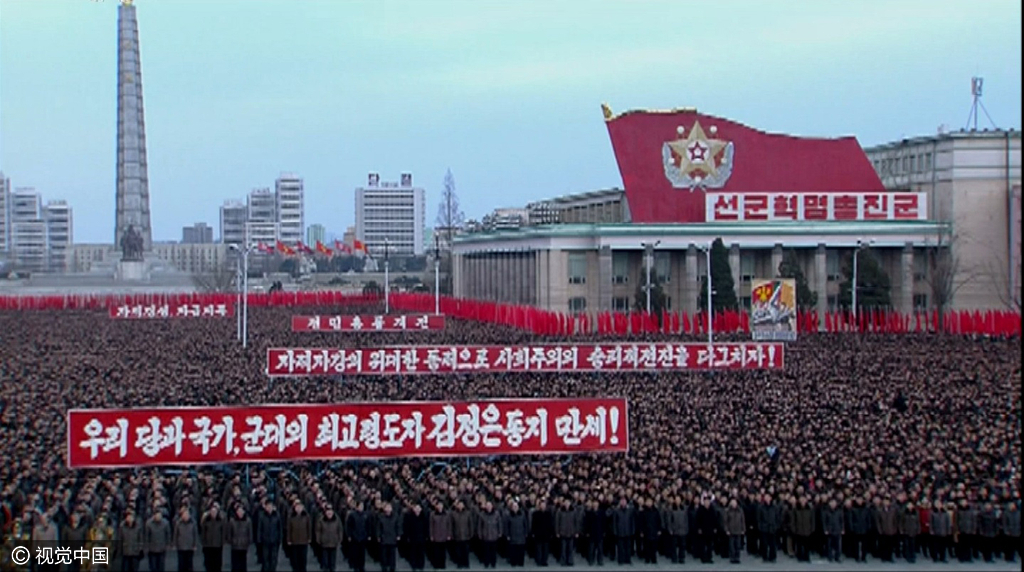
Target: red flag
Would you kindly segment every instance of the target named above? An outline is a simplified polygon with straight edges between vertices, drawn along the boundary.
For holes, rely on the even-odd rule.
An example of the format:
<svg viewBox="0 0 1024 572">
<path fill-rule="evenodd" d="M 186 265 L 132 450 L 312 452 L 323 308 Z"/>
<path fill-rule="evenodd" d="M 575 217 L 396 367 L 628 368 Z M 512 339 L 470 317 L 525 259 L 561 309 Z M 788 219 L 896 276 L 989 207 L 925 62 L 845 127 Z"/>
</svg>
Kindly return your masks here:
<svg viewBox="0 0 1024 572">
<path fill-rule="evenodd" d="M 284 243 L 279 240 L 276 243 L 276 247 L 279 252 L 286 255 L 294 255 L 295 251 L 290 247 Z"/>
</svg>

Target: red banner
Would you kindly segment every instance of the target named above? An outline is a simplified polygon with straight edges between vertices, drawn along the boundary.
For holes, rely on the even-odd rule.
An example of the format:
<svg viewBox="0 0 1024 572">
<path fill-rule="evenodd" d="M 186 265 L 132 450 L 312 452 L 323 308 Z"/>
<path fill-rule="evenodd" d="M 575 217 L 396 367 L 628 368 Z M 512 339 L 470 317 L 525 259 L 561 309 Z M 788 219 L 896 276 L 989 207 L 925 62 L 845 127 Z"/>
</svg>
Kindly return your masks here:
<svg viewBox="0 0 1024 572">
<path fill-rule="evenodd" d="M 143 304 L 112 306 L 108 309 L 111 318 L 120 319 L 154 319 L 200 317 L 229 317 L 233 316 L 234 305 L 229 303 L 191 304 Z"/>
<path fill-rule="evenodd" d="M 445 326 L 445 319 L 444 315 L 426 314 L 411 314 L 407 315 L 366 315 L 292 316 L 292 332 L 346 331 L 380 331 L 389 332 L 415 330 L 443 330 Z"/>
<path fill-rule="evenodd" d="M 273 405 L 238 407 L 196 407 L 113 410 L 69 410 L 68 415 L 68 466 L 72 468 L 104 468 L 155 465 L 178 465 L 403 457 L 438 457 L 484 455 L 628 452 L 627 401 L 620 398 L 590 399 L 494 399 L 471 402 L 415 402 Z"/>
<path fill-rule="evenodd" d="M 344 349 L 268 348 L 267 374 L 271 376 L 428 374 L 487 372 L 626 371 L 741 369 L 780 369 L 784 367 L 784 345 L 780 343 L 693 343 L 681 344 L 659 343 L 616 343 L 519 346 L 406 346 L 366 349 Z"/>
</svg>

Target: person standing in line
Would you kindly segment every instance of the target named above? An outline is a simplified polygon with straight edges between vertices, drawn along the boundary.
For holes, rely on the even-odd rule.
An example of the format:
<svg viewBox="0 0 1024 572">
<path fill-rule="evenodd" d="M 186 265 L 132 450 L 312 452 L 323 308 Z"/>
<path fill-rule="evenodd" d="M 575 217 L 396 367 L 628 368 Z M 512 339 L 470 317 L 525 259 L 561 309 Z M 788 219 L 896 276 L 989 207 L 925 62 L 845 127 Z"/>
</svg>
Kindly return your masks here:
<svg viewBox="0 0 1024 572">
<path fill-rule="evenodd" d="M 262 572 L 273 572 L 277 571 L 277 565 L 282 538 L 282 523 L 280 515 L 271 499 L 265 498 L 263 505 L 263 510 L 258 512 L 256 528 L 256 536 L 257 548 L 260 554 L 260 563 Z"/>
<path fill-rule="evenodd" d="M 989 563 L 993 562 L 993 558 L 998 549 L 997 543 L 997 537 L 999 533 L 999 525 L 1000 515 L 993 504 L 990 502 L 985 504 L 978 517 L 978 536 L 980 540 L 980 549 L 985 562 Z"/>
<path fill-rule="evenodd" d="M 898 523 L 898 528 L 900 536 L 901 550 L 904 557 L 908 563 L 914 563 L 916 560 L 917 546 L 917 539 L 920 533 L 920 517 L 916 508 L 912 502 L 908 502 L 906 506 L 906 510 L 901 514 Z"/>
<path fill-rule="evenodd" d="M 535 553 L 533 557 L 538 566 L 543 567 L 548 566 L 548 562 L 551 542 L 555 535 L 555 526 L 554 515 L 548 508 L 546 503 L 542 498 L 530 518 L 530 532 L 534 542 L 534 549 Z"/>
<path fill-rule="evenodd" d="M 475 535 L 473 513 L 466 508 L 465 503 L 461 500 L 457 500 L 454 506 L 455 510 L 450 513 L 452 532 L 451 553 L 453 562 L 458 569 L 469 569 L 469 544 Z"/>
<path fill-rule="evenodd" d="M 312 536 L 312 519 L 301 502 L 296 499 L 293 504 L 292 513 L 289 515 L 286 528 L 285 543 L 288 548 L 287 553 L 294 572 L 306 572 L 308 557 L 308 549 Z"/>
<path fill-rule="evenodd" d="M 150 572 L 164 572 L 166 553 L 171 544 L 171 528 L 168 522 L 164 519 L 162 510 L 157 509 L 145 526 L 145 541 L 148 563 Z"/>
<path fill-rule="evenodd" d="M 196 522 L 192 519 L 191 512 L 187 507 L 183 507 L 178 518 L 175 523 L 173 533 L 173 545 L 177 552 L 179 572 L 191 572 L 194 567 L 194 555 L 199 546 L 199 534 Z"/>
<path fill-rule="evenodd" d="M 137 521 L 133 512 L 127 512 L 118 532 L 117 552 L 121 555 L 121 572 L 137 572 L 142 558 L 144 545 L 144 531 Z"/>
<path fill-rule="evenodd" d="M 447 562 L 447 548 L 452 539 L 452 518 L 446 511 L 443 502 L 439 501 L 434 504 L 434 510 L 430 516 L 429 521 L 429 531 L 430 543 L 429 558 L 434 569 L 445 569 Z"/>
<path fill-rule="evenodd" d="M 1000 527 L 1002 534 L 1002 539 L 1004 558 L 1006 562 L 1015 562 L 1017 557 L 1021 551 L 1020 537 L 1021 529 L 1021 513 L 1018 500 L 1007 502 L 1001 516 L 1001 522 Z"/>
<path fill-rule="evenodd" d="M 392 505 L 385 502 L 382 506 L 382 512 L 376 517 L 376 537 L 380 544 L 380 563 L 382 572 L 396 572 L 396 547 L 401 538 L 402 530 L 399 515 L 395 514 Z"/>
<path fill-rule="evenodd" d="M 654 505 L 654 498 L 648 498 L 642 501 L 643 507 L 638 517 L 638 522 L 637 531 L 640 537 L 640 547 L 642 551 L 641 555 L 645 563 L 650 564 L 657 564 L 658 545 L 661 537 L 661 516 L 659 511 Z"/>
<path fill-rule="evenodd" d="M 81 515 L 77 510 L 69 516 L 69 522 L 64 528 L 61 535 L 61 541 L 62 547 L 68 547 L 74 555 L 74 551 L 85 548 L 88 537 L 88 528 L 82 520 Z M 69 572 L 79 572 L 81 565 L 80 560 L 72 558 L 71 564 L 67 568 Z M 118 554 L 124 554 L 124 550 L 119 550 Z M 122 568 L 125 564 L 125 559 L 122 559 Z"/>
<path fill-rule="evenodd" d="M 34 550 L 33 555 L 38 553 L 45 547 L 51 553 L 59 547 L 59 539 L 60 539 L 58 527 L 51 521 L 47 513 L 41 511 L 38 515 L 38 521 L 36 525 L 32 527 L 31 537 Z M 56 570 L 55 565 L 51 564 L 36 565 L 40 571 Z"/>
<path fill-rule="evenodd" d="M 481 543 L 482 565 L 486 568 L 496 568 L 497 542 L 502 537 L 503 523 L 502 515 L 495 511 L 492 501 L 486 501 L 483 506 L 483 510 L 478 514 L 477 537 Z"/>
<path fill-rule="evenodd" d="M 425 566 L 425 549 L 428 537 L 429 523 L 429 517 L 422 509 L 421 505 L 417 503 L 404 515 L 403 533 L 406 543 L 407 559 L 413 571 L 422 571 Z"/>
<path fill-rule="evenodd" d="M 221 572 L 223 565 L 223 555 L 224 539 L 226 535 L 226 524 L 218 505 L 214 504 L 201 518 L 201 539 L 203 554 L 204 570 L 208 572 Z"/>
<path fill-rule="evenodd" d="M 933 562 L 947 562 L 947 555 L 950 545 L 950 537 L 952 529 L 951 515 L 943 504 L 941 500 L 936 500 L 933 509 L 930 514 L 929 528 L 931 536 L 930 548 L 931 550 L 931 557 Z"/>
<path fill-rule="evenodd" d="M 837 500 L 834 497 L 829 499 L 827 508 L 822 511 L 822 528 L 826 539 L 827 547 L 827 558 L 829 562 L 840 562 L 842 553 L 842 539 L 845 531 L 844 526 L 844 518 L 843 511 L 838 506 Z"/>
<path fill-rule="evenodd" d="M 332 507 L 328 505 L 316 521 L 314 536 L 320 548 L 324 572 L 335 572 L 337 564 L 337 553 L 343 537 L 343 529 L 341 520 L 335 513 Z"/>
<path fill-rule="evenodd" d="M 247 516 L 243 506 L 240 502 L 235 509 L 235 513 L 225 527 L 225 536 L 224 541 L 230 548 L 230 560 L 231 572 L 245 572 L 247 568 L 248 551 L 254 536 L 252 522 Z"/>
<path fill-rule="evenodd" d="M 365 572 L 366 544 L 369 536 L 367 515 L 364 511 L 364 503 L 360 500 L 356 505 L 356 509 L 348 514 L 344 527 L 344 531 L 348 546 L 349 563 L 355 572 Z"/>
<path fill-rule="evenodd" d="M 509 503 L 509 510 L 504 516 L 503 533 L 508 542 L 508 559 L 511 567 L 524 567 L 526 543 L 530 533 L 529 526 L 529 521 L 525 513 L 521 510 L 518 502 L 514 500 Z"/>
<path fill-rule="evenodd" d="M 739 507 L 736 498 L 730 499 L 724 514 L 723 523 L 724 532 L 728 536 L 729 548 L 729 556 L 730 562 L 736 564 L 740 563 L 740 556 L 742 552 L 742 544 L 746 531 L 745 512 Z"/>
<path fill-rule="evenodd" d="M 631 565 L 632 545 L 636 530 L 636 516 L 634 510 L 628 503 L 625 497 L 620 497 L 618 507 L 612 510 L 611 517 L 612 525 L 611 529 L 616 541 L 617 564 L 622 565 Z"/>
<path fill-rule="evenodd" d="M 555 514 L 555 532 L 559 542 L 559 563 L 564 566 L 573 566 L 573 554 L 575 551 L 575 541 L 579 533 L 575 526 L 576 522 L 574 511 L 572 510 L 571 501 L 564 499 Z"/>
</svg>

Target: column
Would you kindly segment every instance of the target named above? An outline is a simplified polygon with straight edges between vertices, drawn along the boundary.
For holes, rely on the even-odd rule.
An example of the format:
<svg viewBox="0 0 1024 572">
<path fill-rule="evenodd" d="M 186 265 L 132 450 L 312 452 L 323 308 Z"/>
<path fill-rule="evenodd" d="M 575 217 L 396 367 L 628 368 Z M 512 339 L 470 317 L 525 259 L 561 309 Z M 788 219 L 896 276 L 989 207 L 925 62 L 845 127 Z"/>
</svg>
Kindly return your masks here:
<svg viewBox="0 0 1024 572">
<path fill-rule="evenodd" d="M 734 243 L 730 245 L 729 252 L 729 261 L 734 287 L 735 294 L 738 302 L 740 297 L 740 249 L 739 244 Z M 713 289 L 717 288 L 713 285 Z"/>
<path fill-rule="evenodd" d="M 698 250 L 694 244 L 690 244 L 684 253 L 685 263 L 685 274 L 683 278 L 684 282 L 682 290 L 684 299 L 681 302 L 679 308 L 691 316 L 697 312 L 700 286 L 698 268 L 698 263 L 705 263 L 702 252 Z"/>
<path fill-rule="evenodd" d="M 910 314 L 913 310 L 914 280 L 914 247 L 912 242 L 907 242 L 902 250 L 901 255 L 900 275 L 901 277 L 901 296 L 900 303 L 897 307 L 901 313 Z"/>
<path fill-rule="evenodd" d="M 612 309 L 613 279 L 613 273 L 612 252 L 609 245 L 601 247 L 598 253 L 598 288 L 599 296 L 598 311 L 609 311 Z"/>
<path fill-rule="evenodd" d="M 827 275 L 826 248 L 825 244 L 818 244 L 815 254 L 814 265 L 814 272 L 816 287 L 818 291 L 817 305 L 817 309 L 819 328 L 824 328 L 825 322 L 825 314 L 827 310 L 828 302 Z"/>
<path fill-rule="evenodd" d="M 771 264 L 772 266 L 770 275 L 775 278 L 779 277 L 779 268 L 783 259 L 783 248 L 781 243 L 776 243 L 773 248 L 771 255 Z"/>
</svg>

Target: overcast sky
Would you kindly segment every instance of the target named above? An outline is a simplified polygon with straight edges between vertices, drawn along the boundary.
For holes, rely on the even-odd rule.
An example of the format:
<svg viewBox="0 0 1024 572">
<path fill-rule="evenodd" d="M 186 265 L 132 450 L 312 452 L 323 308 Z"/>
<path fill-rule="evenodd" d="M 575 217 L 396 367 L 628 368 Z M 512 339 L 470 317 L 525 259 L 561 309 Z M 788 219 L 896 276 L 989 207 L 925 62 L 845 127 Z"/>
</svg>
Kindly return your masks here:
<svg viewBox="0 0 1024 572">
<path fill-rule="evenodd" d="M 984 75 L 984 104 L 998 127 L 1021 128 L 1021 9 L 1019 1 L 699 1 L 471 0 L 366 1 L 334 0 L 138 0 L 154 240 L 180 240 L 181 226 L 200 220 L 217 227 L 219 205 L 256 187 L 269 187 L 282 171 L 305 177 L 307 224 L 319 222 L 339 236 L 354 220 L 354 191 L 372 170 L 395 182 L 405 170 L 427 191 L 427 225 L 433 225 L 445 170 L 451 168 L 466 216 L 477 218 L 494 208 L 572 192 L 622 186 L 599 106 L 605 101 L 615 110 L 690 106 L 764 130 L 811 136 L 855 135 L 864 146 L 965 125 L 971 103 L 970 78 Z M 112 238 L 115 187 L 117 2 L 81 0 L 0 0 L 0 167 L 15 187 L 34 187 L 48 199 L 67 199 L 75 210 L 75 242 L 109 242 Z"/>
</svg>

